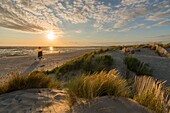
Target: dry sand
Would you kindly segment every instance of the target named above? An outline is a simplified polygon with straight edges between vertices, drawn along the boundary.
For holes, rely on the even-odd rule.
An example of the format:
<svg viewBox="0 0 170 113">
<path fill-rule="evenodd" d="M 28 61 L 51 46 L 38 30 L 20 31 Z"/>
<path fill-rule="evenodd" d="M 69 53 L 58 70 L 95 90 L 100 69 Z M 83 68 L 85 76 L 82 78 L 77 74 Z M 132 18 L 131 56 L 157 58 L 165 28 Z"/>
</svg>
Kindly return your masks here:
<svg viewBox="0 0 170 113">
<path fill-rule="evenodd" d="M 87 103 L 83 104 L 75 104 L 71 109 L 69 106 L 68 101 L 68 97 L 66 91 L 62 90 L 48 89 L 29 89 L 27 90 L 22 90 L 0 95 L 0 113 L 151 113 L 151 111 L 144 107 L 140 105 L 134 101 L 130 99 L 121 97 L 117 98 L 112 98 L 107 96 L 94 99 Z"/>
<path fill-rule="evenodd" d="M 50 70 L 67 62 L 79 56 L 83 55 L 92 51 L 93 50 L 88 49 L 86 50 L 80 50 L 72 52 L 63 53 L 57 54 L 48 54 L 44 55 L 44 59 L 40 61 L 36 60 L 36 56 L 23 57 L 19 57 L 1 58 L 0 61 L 0 81 L 1 83 L 6 81 L 11 75 L 12 72 L 27 73 L 29 73 L 35 70 Z"/>
<path fill-rule="evenodd" d="M 161 57 L 156 54 L 153 50 L 147 49 L 142 49 L 141 52 L 137 53 L 136 52 L 133 56 L 139 59 L 139 60 L 149 64 L 152 68 L 153 70 L 153 74 L 154 78 L 161 80 L 163 80 L 164 82 L 164 80 L 168 81 L 166 83 L 167 86 L 170 86 L 170 58 L 165 57 Z"/>
<path fill-rule="evenodd" d="M 26 90 L 22 90 L 0 95 L 0 113 L 57 113 L 151 113 L 151 111 L 144 107 L 138 104 L 134 101 L 130 99 L 119 97 L 121 98 L 112 98 L 107 96 L 94 99 L 87 103 L 82 105 L 75 105 L 70 109 L 68 102 L 67 94 L 65 90 L 45 89 L 30 89 Z M 12 71 L 18 71 L 22 73 L 26 73 L 35 70 L 44 70 L 51 69 L 64 63 L 74 58 L 89 52 L 92 50 L 83 50 L 75 52 L 58 54 L 51 54 L 43 56 L 45 59 L 40 62 L 34 60 L 35 57 L 24 57 L 10 58 L 6 58 L 0 59 L 1 68 L 0 69 L 2 78 L 5 76 L 2 76 L 9 73 Z M 160 57 L 151 50 L 149 49 L 141 49 L 141 52 L 135 53 L 134 56 L 145 62 L 150 64 L 153 68 L 155 77 L 162 80 L 163 79 L 168 80 L 168 86 L 170 82 L 169 74 L 170 72 L 170 59 L 165 57 Z M 121 74 L 126 74 L 126 67 L 123 62 L 123 59 L 125 55 L 122 51 L 111 51 L 106 54 L 111 54 L 115 61 L 114 67 L 118 69 Z"/>
<path fill-rule="evenodd" d="M 54 90 L 48 89 L 30 89 L 26 90 L 22 90 L 0 95 L 0 113 L 66 113 L 70 110 L 70 106 L 69 108 L 67 98 L 68 97 L 65 91 L 61 90 L 57 90 L 53 89 Z"/>
<path fill-rule="evenodd" d="M 136 102 L 131 99 L 121 97 L 117 98 L 107 97 L 109 96 L 105 96 L 103 97 L 97 98 L 83 105 L 75 106 L 73 106 L 73 113 L 154 113 L 152 112 L 146 108 L 140 105 Z"/>
<path fill-rule="evenodd" d="M 149 64 L 152 67 L 153 71 L 154 78 L 161 80 L 165 80 L 168 82 L 164 83 L 168 86 L 170 86 L 170 58 L 164 57 L 160 57 L 157 53 L 156 55 L 155 51 L 148 48 L 144 48 L 139 52 L 135 52 L 135 54 L 133 54 L 133 56 L 139 59 L 139 60 Z M 117 69 L 122 74 L 120 75 L 126 76 L 127 74 L 127 70 L 126 66 L 123 62 L 123 57 L 124 59 L 125 55 L 122 51 L 117 50 L 115 51 L 110 51 L 106 53 L 111 55 L 112 55 L 112 56 L 115 60 L 114 65 L 113 67 Z M 129 74 L 133 74 L 132 76 L 134 76 L 134 74 L 135 73 L 131 73 Z"/>
</svg>

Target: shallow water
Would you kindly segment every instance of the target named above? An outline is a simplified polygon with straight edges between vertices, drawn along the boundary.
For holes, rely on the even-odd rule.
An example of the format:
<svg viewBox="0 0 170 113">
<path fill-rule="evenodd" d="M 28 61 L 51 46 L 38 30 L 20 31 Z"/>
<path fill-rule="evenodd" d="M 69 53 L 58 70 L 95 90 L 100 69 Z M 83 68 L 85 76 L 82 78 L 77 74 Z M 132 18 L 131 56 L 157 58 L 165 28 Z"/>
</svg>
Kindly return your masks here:
<svg viewBox="0 0 170 113">
<path fill-rule="evenodd" d="M 37 54 L 37 47 L 0 47 L 0 58 L 5 57 L 20 56 L 36 56 Z M 43 47 L 42 46 L 43 54 L 56 53 L 60 53 L 71 52 L 79 50 L 90 49 L 95 49 L 98 47 Z"/>
</svg>

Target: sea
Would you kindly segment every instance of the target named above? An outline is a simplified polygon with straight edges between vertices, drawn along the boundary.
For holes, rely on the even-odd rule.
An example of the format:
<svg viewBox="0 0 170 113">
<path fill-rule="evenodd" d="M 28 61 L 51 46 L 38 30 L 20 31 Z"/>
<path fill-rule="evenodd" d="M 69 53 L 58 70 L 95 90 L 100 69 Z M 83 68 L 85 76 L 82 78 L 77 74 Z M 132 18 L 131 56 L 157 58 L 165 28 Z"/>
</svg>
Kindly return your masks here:
<svg viewBox="0 0 170 113">
<path fill-rule="evenodd" d="M 1 45 L 0 50 L 0 58 L 9 57 L 24 56 L 37 56 L 38 47 L 4 47 L 4 46 L 2 47 Z M 72 52 L 80 50 L 91 49 L 96 49 L 100 47 L 54 47 L 50 46 L 52 47 L 42 47 L 43 54 L 57 53 L 55 54 L 61 53 Z"/>
</svg>

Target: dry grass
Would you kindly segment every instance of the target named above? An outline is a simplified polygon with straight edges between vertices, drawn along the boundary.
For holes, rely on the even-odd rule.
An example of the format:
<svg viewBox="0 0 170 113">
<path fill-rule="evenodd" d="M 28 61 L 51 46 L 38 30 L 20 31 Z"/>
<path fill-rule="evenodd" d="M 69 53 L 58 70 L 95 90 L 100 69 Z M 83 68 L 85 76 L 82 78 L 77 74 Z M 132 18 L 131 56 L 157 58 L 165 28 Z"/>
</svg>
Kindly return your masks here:
<svg viewBox="0 0 170 113">
<path fill-rule="evenodd" d="M 68 85 L 68 92 L 72 97 L 76 97 L 83 98 L 91 99 L 95 97 L 107 95 L 120 96 L 127 96 L 129 93 L 129 86 L 128 88 L 126 80 L 122 79 L 119 75 L 119 74 L 116 70 L 112 70 L 108 73 L 107 73 L 103 71 L 99 73 L 95 73 L 91 75 L 85 76 L 76 77 L 75 79 L 71 80 L 69 84 Z"/>
<path fill-rule="evenodd" d="M 54 79 L 54 78 L 44 74 L 45 73 L 40 72 L 36 72 L 28 75 L 23 76 L 18 74 L 13 74 L 11 79 L 7 82 L 5 84 L 1 84 L 0 87 L 0 94 L 6 93 L 18 90 L 21 90 L 35 88 L 58 88 L 60 87 L 60 83 Z"/>
<path fill-rule="evenodd" d="M 165 94 L 163 89 L 164 85 L 164 82 L 153 79 L 152 77 L 143 76 L 141 77 L 137 77 L 135 78 L 134 89 L 134 100 L 135 100 L 141 104 L 141 105 L 145 106 L 154 111 L 158 113 L 164 113 L 166 112 L 166 108 L 167 104 L 165 99 L 164 98 Z"/>
</svg>

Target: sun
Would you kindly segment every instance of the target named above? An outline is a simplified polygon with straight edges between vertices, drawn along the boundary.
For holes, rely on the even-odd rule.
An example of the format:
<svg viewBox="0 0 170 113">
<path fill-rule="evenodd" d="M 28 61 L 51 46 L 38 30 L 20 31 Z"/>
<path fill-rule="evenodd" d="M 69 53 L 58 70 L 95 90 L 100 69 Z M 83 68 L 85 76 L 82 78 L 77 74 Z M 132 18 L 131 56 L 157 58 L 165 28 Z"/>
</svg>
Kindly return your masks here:
<svg viewBox="0 0 170 113">
<path fill-rule="evenodd" d="M 53 39 L 54 41 L 55 35 L 53 31 L 49 31 L 47 37 L 48 39 L 52 41 Z"/>
</svg>

